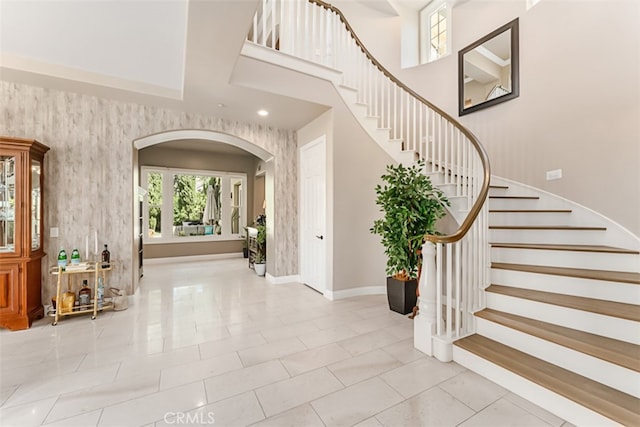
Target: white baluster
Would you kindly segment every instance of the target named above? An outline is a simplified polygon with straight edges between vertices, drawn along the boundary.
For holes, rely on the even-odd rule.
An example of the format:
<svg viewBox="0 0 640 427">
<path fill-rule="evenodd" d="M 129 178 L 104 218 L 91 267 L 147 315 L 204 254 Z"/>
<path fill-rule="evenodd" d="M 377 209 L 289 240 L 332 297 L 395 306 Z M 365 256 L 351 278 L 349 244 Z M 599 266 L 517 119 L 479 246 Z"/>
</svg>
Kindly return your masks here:
<svg viewBox="0 0 640 427">
<path fill-rule="evenodd" d="M 253 27 L 252 41 L 257 44 L 257 37 L 258 31 L 257 26 L 259 9 L 254 16 L 253 20 L 253 24 L 252 29 Z"/>
<path fill-rule="evenodd" d="M 461 270 L 463 267 L 461 263 L 460 249 L 460 242 L 455 242 L 457 243 L 453 244 L 455 252 L 455 261 L 454 265 L 455 269 L 455 276 L 454 280 L 455 286 L 455 322 L 456 332 L 455 334 L 457 338 L 461 335 L 462 328 L 461 319 Z"/>
<path fill-rule="evenodd" d="M 261 20 L 261 45 L 266 47 L 267 45 L 267 34 L 266 25 L 268 17 L 267 0 L 263 0 L 261 6 L 262 13 Z"/>
<path fill-rule="evenodd" d="M 394 82 L 393 89 L 393 101 L 394 105 L 393 112 L 393 139 L 398 139 L 397 122 L 398 115 L 397 104 L 398 104 L 397 99 L 398 86 Z"/>
<path fill-rule="evenodd" d="M 452 295 L 453 289 L 453 265 L 452 244 L 447 244 L 446 247 L 446 309 L 445 317 L 446 337 L 450 339 L 452 336 L 453 321 L 452 317 L 451 312 L 453 305 Z"/>
</svg>

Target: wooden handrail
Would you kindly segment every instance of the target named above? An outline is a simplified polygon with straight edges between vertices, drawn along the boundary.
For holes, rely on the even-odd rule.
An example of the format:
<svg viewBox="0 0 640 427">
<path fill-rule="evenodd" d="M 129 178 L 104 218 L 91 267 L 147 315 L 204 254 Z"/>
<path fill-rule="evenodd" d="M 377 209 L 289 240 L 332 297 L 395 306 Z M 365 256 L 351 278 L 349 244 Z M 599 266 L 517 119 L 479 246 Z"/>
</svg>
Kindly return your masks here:
<svg viewBox="0 0 640 427">
<path fill-rule="evenodd" d="M 445 112 L 425 99 L 400 81 L 375 59 L 358 37 L 353 29 L 341 11 L 332 5 L 321 0 L 308 0 L 308 1 L 333 12 L 336 13 L 360 49 L 373 64 L 389 79 L 398 86 L 446 119 L 462 132 L 469 140 L 478 153 L 483 166 L 484 172 L 483 183 L 477 198 L 469 213 L 456 232 L 449 235 L 425 235 L 425 240 L 435 243 L 452 243 L 461 240 L 469 230 L 475 221 L 480 212 L 488 194 L 490 182 L 490 165 L 488 156 L 484 148 L 474 134 Z"/>
</svg>

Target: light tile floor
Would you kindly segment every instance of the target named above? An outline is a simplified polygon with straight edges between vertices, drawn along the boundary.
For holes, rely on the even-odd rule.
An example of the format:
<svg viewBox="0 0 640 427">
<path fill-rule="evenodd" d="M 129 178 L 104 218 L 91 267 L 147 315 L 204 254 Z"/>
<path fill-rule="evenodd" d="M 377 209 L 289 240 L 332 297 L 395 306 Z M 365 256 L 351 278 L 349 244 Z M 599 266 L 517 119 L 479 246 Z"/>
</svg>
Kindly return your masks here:
<svg viewBox="0 0 640 427">
<path fill-rule="evenodd" d="M 47 318 L 37 322 L 30 330 L 15 332 L 0 330 L 0 424 L 4 426 L 162 426 L 168 425 L 265 426 L 534 426 L 565 426 L 564 421 L 456 364 L 440 362 L 415 350 L 412 345 L 413 321 L 388 310 L 384 296 L 358 297 L 332 302 L 301 284 L 271 285 L 248 269 L 244 259 L 229 259 L 204 262 L 188 262 L 146 266 L 141 286 L 127 311 L 102 313 L 95 321 L 87 317 L 67 318 L 54 327 Z"/>
</svg>

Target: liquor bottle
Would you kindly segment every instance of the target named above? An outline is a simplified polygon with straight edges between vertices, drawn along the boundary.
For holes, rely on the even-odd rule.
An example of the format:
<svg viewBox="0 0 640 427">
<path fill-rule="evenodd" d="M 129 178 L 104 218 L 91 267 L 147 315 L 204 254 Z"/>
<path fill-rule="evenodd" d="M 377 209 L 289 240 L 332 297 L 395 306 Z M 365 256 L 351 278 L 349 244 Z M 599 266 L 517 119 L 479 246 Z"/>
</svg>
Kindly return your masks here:
<svg viewBox="0 0 640 427">
<path fill-rule="evenodd" d="M 80 264 L 80 254 L 77 248 L 75 248 L 72 250 L 71 259 L 71 263 L 72 265 L 76 265 Z"/>
<path fill-rule="evenodd" d="M 58 266 L 64 267 L 67 263 L 67 255 L 63 247 L 61 247 L 58 256 Z"/>
<path fill-rule="evenodd" d="M 108 249 L 108 245 L 106 243 L 102 252 L 101 260 L 102 258 L 102 268 L 108 268 L 110 265 L 110 253 Z"/>
<path fill-rule="evenodd" d="M 97 294 L 96 296 L 98 304 L 98 308 L 100 309 L 103 307 L 104 299 L 104 281 L 102 276 L 98 276 L 98 283 Z"/>
<path fill-rule="evenodd" d="M 82 283 L 82 288 L 78 291 L 79 297 L 79 303 L 81 306 L 86 306 L 83 309 L 89 308 L 87 307 L 90 303 L 91 295 L 91 290 L 86 279 L 84 279 Z"/>
</svg>

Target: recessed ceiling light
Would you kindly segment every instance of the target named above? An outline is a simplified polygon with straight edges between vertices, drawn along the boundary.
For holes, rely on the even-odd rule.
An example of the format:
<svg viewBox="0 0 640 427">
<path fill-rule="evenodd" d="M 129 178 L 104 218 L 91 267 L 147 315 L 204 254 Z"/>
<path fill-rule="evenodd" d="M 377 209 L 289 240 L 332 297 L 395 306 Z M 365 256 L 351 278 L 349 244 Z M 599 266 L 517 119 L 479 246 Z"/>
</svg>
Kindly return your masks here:
<svg viewBox="0 0 640 427">
<path fill-rule="evenodd" d="M 262 109 L 257 111 L 257 114 L 264 117 L 269 115 L 269 112 L 266 110 Z"/>
</svg>

